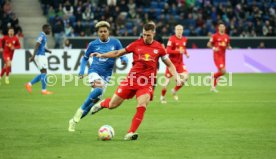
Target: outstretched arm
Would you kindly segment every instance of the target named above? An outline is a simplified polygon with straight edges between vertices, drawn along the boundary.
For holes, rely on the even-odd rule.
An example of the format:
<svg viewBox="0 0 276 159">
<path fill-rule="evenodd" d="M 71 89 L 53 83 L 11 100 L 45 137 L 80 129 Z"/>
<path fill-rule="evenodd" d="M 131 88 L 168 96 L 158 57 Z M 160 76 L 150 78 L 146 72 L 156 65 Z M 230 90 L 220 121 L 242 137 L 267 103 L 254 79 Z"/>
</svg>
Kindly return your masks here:
<svg viewBox="0 0 276 159">
<path fill-rule="evenodd" d="M 93 53 L 89 56 L 95 56 L 99 58 L 115 58 L 123 55 L 127 53 L 126 49 L 119 49 L 121 50 L 117 50 L 109 52 L 103 54 L 97 53 Z"/>
</svg>

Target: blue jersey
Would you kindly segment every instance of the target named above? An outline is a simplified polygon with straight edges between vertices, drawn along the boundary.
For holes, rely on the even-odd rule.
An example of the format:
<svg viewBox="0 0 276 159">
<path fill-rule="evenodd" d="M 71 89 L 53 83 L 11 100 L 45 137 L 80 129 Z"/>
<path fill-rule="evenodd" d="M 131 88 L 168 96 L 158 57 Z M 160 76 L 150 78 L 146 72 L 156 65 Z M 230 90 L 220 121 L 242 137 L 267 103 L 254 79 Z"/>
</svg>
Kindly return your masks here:
<svg viewBox="0 0 276 159">
<path fill-rule="evenodd" d="M 34 54 L 39 55 L 45 55 L 45 50 L 47 43 L 47 38 L 45 33 L 43 32 L 41 32 L 37 38 L 36 42 L 40 43 L 40 45 L 36 53 Z"/>
<path fill-rule="evenodd" d="M 82 59 L 81 63 L 80 72 L 79 74 L 82 75 L 84 74 L 85 67 L 89 58 L 91 53 L 95 53 L 96 52 L 101 53 L 105 53 L 116 50 L 119 50 L 123 48 L 122 45 L 118 39 L 113 38 L 109 38 L 107 42 L 102 42 L 98 37 L 97 39 L 89 43 L 87 50 L 85 54 Z M 115 63 L 115 58 L 98 58 L 94 56 L 93 59 L 93 60 L 88 71 L 88 74 L 94 72 L 100 75 L 104 80 L 108 82 L 109 81 L 109 77 L 112 75 L 112 71 Z M 121 60 L 126 62 L 127 64 L 127 58 L 124 56 L 120 56 Z"/>
</svg>

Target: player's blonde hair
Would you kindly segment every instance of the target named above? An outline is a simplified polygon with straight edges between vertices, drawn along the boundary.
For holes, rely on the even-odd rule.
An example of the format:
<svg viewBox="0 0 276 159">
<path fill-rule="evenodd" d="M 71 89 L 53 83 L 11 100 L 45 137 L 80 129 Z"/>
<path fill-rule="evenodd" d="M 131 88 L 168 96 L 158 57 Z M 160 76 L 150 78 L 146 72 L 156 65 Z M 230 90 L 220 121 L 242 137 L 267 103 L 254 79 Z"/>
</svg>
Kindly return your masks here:
<svg viewBox="0 0 276 159">
<path fill-rule="evenodd" d="M 106 21 L 100 21 L 95 25 L 96 31 L 100 30 L 98 29 L 102 27 L 108 27 L 106 28 L 110 29 L 110 24 Z"/>
<path fill-rule="evenodd" d="M 182 27 L 180 28 L 184 29 L 183 25 L 179 24 L 175 26 L 175 29 L 179 27 Z"/>
</svg>

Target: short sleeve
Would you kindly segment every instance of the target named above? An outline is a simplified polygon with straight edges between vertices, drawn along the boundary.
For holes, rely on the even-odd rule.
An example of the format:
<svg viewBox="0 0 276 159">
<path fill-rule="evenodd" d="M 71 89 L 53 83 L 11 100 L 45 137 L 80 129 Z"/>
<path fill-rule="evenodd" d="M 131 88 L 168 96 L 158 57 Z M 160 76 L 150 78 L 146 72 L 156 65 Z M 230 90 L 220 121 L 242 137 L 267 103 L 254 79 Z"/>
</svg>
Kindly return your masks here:
<svg viewBox="0 0 276 159">
<path fill-rule="evenodd" d="M 229 36 L 227 36 L 228 44 L 230 44 L 230 40 Z"/>
<path fill-rule="evenodd" d="M 131 43 L 125 48 L 128 53 L 133 52 L 134 52 L 137 45 L 136 46 L 136 42 L 133 42 Z"/>
<path fill-rule="evenodd" d="M 116 50 L 119 50 L 123 48 L 123 47 L 120 41 L 118 40 L 116 40 Z"/>
<path fill-rule="evenodd" d="M 168 46 L 172 47 L 173 43 L 172 38 L 169 38 L 168 42 L 167 43 L 167 48 Z"/>
<path fill-rule="evenodd" d="M 166 52 L 165 48 L 161 46 L 160 49 L 160 54 L 159 52 L 160 55 L 159 56 L 164 60 L 169 57 L 168 56 L 166 53 Z"/>
<path fill-rule="evenodd" d="M 43 40 L 43 36 L 41 34 L 37 39 L 36 43 L 37 42 L 41 44 Z"/>
<path fill-rule="evenodd" d="M 214 43 L 215 39 L 215 35 L 212 35 L 209 41 L 209 42 Z"/>
</svg>

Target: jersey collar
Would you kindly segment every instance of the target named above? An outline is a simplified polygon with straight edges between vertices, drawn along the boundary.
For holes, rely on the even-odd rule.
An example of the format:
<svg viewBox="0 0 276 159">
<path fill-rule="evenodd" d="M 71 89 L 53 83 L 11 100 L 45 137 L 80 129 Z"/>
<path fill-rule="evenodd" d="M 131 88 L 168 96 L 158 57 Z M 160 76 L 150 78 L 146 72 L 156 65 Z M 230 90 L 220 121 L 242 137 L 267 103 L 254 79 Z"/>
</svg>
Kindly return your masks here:
<svg viewBox="0 0 276 159">
<path fill-rule="evenodd" d="M 98 38 L 101 43 L 108 43 L 110 41 L 110 37 L 107 38 L 109 39 L 105 42 L 101 41 L 100 38 Z"/>
</svg>

